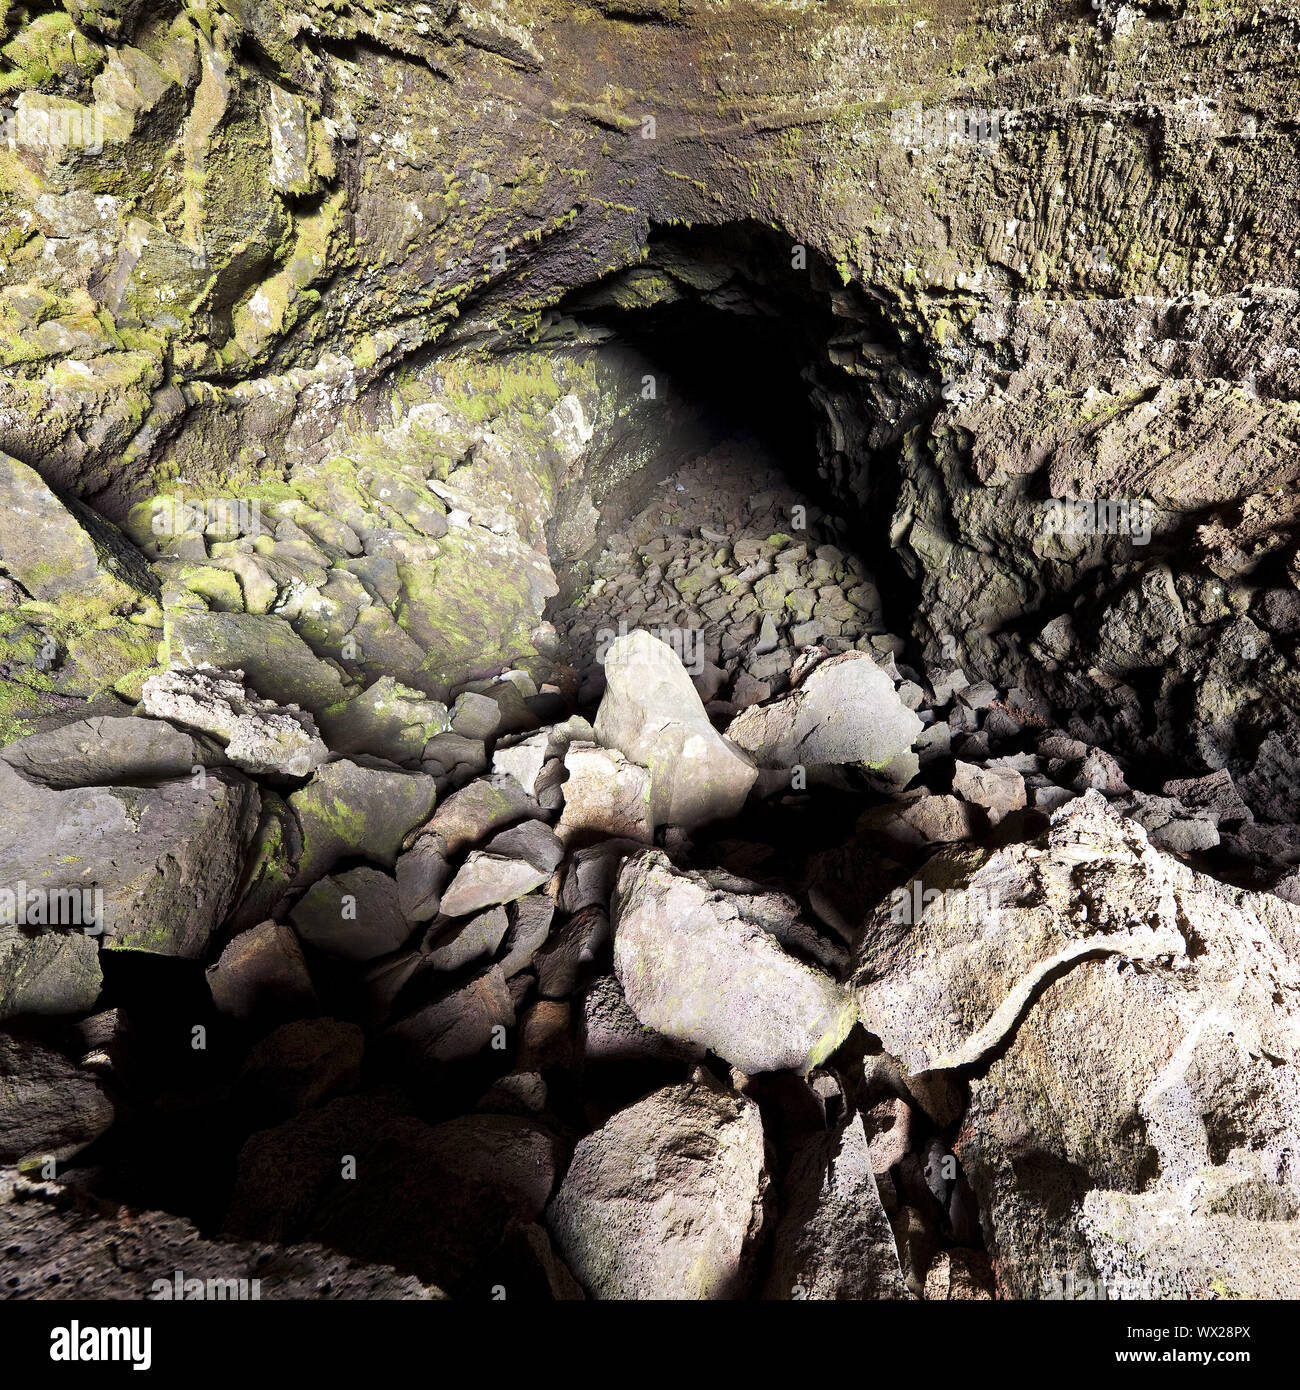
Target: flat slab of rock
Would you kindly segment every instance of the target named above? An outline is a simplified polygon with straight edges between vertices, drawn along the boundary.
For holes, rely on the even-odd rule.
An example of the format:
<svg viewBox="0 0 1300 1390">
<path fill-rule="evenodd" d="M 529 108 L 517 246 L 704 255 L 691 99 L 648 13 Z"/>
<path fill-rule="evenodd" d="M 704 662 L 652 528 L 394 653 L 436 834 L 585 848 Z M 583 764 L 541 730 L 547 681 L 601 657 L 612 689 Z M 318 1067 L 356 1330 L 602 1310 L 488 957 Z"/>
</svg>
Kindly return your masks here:
<svg viewBox="0 0 1300 1390">
<path fill-rule="evenodd" d="M 760 768 L 781 768 L 827 764 L 863 764 L 872 769 L 885 770 L 910 749 L 923 730 L 919 717 L 900 700 L 890 679 L 865 653 L 847 653 L 820 663 L 792 693 L 768 705 L 750 707 L 739 714 L 728 727 L 728 738 L 751 754 Z"/>
<path fill-rule="evenodd" d="M 110 716 L 78 720 L 51 731 L 34 734 L 15 741 L 0 749 L 0 757 L 27 780 L 54 789 L 144 783 L 189 776 L 194 766 L 205 762 L 193 738 L 160 720 Z"/>
<path fill-rule="evenodd" d="M 715 731 L 682 661 L 668 645 L 640 630 L 618 638 L 609 648 L 605 658 L 606 689 L 593 727 L 597 741 L 649 770 L 651 781 L 651 811 L 655 825 L 674 824 L 688 829 L 737 815 L 758 775 L 748 755 Z"/>
<path fill-rule="evenodd" d="M 578 1144 L 566 1175 L 546 1214 L 547 1224 L 565 1261 L 591 1297 L 599 1299 L 731 1299 L 744 1297 L 753 1242 L 761 1226 L 761 1205 L 766 1186 L 763 1131 L 757 1106 L 698 1075 L 690 1084 L 662 1089 L 619 1113 Z"/>
<path fill-rule="evenodd" d="M 563 859 L 564 846 L 550 827 L 539 821 L 527 820 L 494 836 L 483 851 L 473 850 L 442 895 L 440 912 L 451 917 L 463 916 L 497 904 L 512 902 L 527 895 L 547 882 Z"/>
<path fill-rule="evenodd" d="M 847 992 L 825 973 L 802 962 L 783 948 L 770 928 L 748 910 L 747 897 L 711 889 L 702 876 L 677 872 L 661 851 L 647 851 L 629 860 L 620 874 L 612 910 L 615 970 L 631 1008 L 643 1024 L 673 1038 L 707 1047 L 747 1074 L 789 1069 L 806 1074 L 836 1050 L 854 1024 L 857 1010 Z"/>
</svg>

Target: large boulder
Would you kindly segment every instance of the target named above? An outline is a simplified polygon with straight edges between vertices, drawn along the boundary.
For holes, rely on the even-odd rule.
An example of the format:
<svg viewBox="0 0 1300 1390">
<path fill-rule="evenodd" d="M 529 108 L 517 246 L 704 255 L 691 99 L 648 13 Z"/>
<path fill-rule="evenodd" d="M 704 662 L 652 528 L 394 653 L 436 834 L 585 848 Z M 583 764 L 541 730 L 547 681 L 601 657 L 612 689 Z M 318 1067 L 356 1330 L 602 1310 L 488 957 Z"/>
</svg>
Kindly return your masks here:
<svg viewBox="0 0 1300 1390">
<path fill-rule="evenodd" d="M 339 859 L 361 856 L 389 869 L 394 867 L 405 836 L 428 817 L 437 796 L 433 779 L 425 775 L 364 766 L 342 759 L 320 766 L 311 782 L 294 792 L 288 800 L 302 828 L 303 848 L 295 883 L 308 885 L 330 870 Z"/>
<path fill-rule="evenodd" d="M 94 787 L 53 790 L 31 784 L 6 763 L 0 761 L 0 792 L 10 812 L 0 828 L 0 884 L 16 894 L 19 887 L 48 904 L 45 925 L 88 927 L 86 922 L 49 921 L 61 893 L 80 904 L 90 900 L 98 919 L 89 927 L 110 946 L 136 948 L 167 955 L 199 958 L 232 903 L 247 848 L 256 830 L 260 796 L 253 784 L 237 774 L 210 770 L 201 778 L 174 779 L 149 786 Z M 0 924 L 0 937 L 12 930 Z"/>
<path fill-rule="evenodd" d="M 689 1083 L 660 1090 L 617 1114 L 578 1144 L 564 1180 L 547 1211 L 547 1224 L 563 1257 L 590 1296 L 600 1299 L 735 1299 L 746 1294 L 753 1249 L 762 1224 L 766 1185 L 763 1128 L 756 1104 L 722 1090 L 701 1071 Z"/>
<path fill-rule="evenodd" d="M 952 1077 L 968 1078 L 971 1097 L 954 1147 L 975 1192 L 999 1285 L 1011 1297 L 1048 1297 L 1063 1279 L 1140 1297 L 1283 1296 L 1300 1286 L 1300 985 L 1300 910 L 1271 895 L 1247 892 L 1210 879 L 1151 846 L 1141 827 L 1118 816 L 1095 791 L 1059 809 L 1042 839 L 989 852 L 949 850 L 935 856 L 900 905 L 887 903 L 868 921 L 855 984 L 864 1022 L 905 1065 L 919 1099 L 954 1119 Z"/>
<path fill-rule="evenodd" d="M 741 712 L 727 728 L 728 739 L 751 754 L 758 766 L 769 769 L 836 764 L 863 764 L 874 770 L 886 769 L 910 749 L 924 727 L 917 715 L 902 702 L 887 674 L 863 653 L 851 652 L 821 662 L 790 695 L 766 705 L 755 705 Z"/>
<path fill-rule="evenodd" d="M 598 742 L 648 769 L 651 781 L 650 808 L 653 823 L 678 825 L 689 829 L 738 814 L 758 774 L 748 756 L 714 730 L 687 671 L 671 647 L 639 629 L 615 640 L 605 654 L 606 687 L 593 729 Z"/>
<path fill-rule="evenodd" d="M 648 851 L 630 858 L 620 874 L 612 908 L 615 970 L 629 1006 L 643 1024 L 671 1038 L 709 1048 L 748 1074 L 789 1069 L 805 1074 L 837 1049 L 853 1025 L 857 1012 L 848 993 L 827 974 L 787 952 L 749 896 L 711 888 L 703 876 L 677 872 L 662 851 Z"/>
</svg>

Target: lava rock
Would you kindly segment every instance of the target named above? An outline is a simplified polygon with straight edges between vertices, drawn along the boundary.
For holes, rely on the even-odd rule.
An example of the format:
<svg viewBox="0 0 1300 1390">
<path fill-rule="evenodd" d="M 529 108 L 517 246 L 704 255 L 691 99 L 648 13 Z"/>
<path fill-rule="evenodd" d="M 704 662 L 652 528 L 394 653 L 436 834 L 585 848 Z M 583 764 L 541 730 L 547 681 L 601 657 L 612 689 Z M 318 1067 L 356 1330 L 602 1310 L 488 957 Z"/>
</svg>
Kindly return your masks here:
<svg viewBox="0 0 1300 1390">
<path fill-rule="evenodd" d="M 804 1074 L 825 1060 L 845 1039 L 857 1016 L 851 1000 L 830 976 L 801 962 L 782 947 L 757 914 L 751 914 L 746 897 L 713 890 L 700 876 L 678 873 L 660 851 L 648 851 L 629 860 L 620 875 L 612 912 L 615 970 L 630 1006 L 642 1023 L 674 1039 L 706 1046 L 746 1073 L 791 1069 Z"/>
</svg>

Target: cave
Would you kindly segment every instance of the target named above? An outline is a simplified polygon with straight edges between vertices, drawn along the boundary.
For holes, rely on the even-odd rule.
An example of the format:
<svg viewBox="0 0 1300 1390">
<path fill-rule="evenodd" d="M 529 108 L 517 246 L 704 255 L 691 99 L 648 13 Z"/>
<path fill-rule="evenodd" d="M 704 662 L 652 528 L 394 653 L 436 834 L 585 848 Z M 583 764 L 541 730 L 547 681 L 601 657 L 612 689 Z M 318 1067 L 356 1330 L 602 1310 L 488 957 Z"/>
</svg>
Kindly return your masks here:
<svg viewBox="0 0 1300 1390">
<path fill-rule="evenodd" d="M 1300 177 L 1276 95 L 1290 21 L 1269 10 L 1222 33 L 1194 6 L 811 7 L 653 0 L 568 5 L 276 6 L 35 2 L 0 13 L 0 734 L 0 1277 L 6 1305 L 117 1300 L 335 1303 L 892 1301 L 929 1334 L 936 1303 L 1016 1305 L 1034 1331 L 1046 1305 L 1300 1296 L 1300 384 L 1293 206 Z"/>
</svg>

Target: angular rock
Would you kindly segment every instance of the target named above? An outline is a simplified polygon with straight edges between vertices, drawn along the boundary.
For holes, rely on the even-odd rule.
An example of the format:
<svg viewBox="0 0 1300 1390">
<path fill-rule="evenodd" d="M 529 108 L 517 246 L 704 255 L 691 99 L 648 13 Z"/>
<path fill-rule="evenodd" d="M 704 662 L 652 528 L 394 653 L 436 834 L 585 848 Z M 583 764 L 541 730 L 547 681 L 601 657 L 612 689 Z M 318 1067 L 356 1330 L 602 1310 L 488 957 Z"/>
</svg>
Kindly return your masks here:
<svg viewBox="0 0 1300 1390">
<path fill-rule="evenodd" d="M 509 920 L 504 907 L 494 907 L 491 911 L 482 912 L 467 922 L 452 921 L 439 931 L 439 924 L 435 923 L 423 954 L 430 968 L 442 971 L 456 971 L 480 958 L 493 956 L 504 939 L 509 926 Z"/>
<path fill-rule="evenodd" d="M 898 697 L 888 676 L 866 655 L 854 652 L 820 662 L 793 692 L 772 704 L 747 708 L 728 727 L 728 738 L 750 753 L 761 768 L 783 768 L 829 764 L 860 764 L 883 771 L 909 751 L 925 726 Z"/>
<path fill-rule="evenodd" d="M 651 777 L 646 769 L 630 762 L 618 751 L 579 741 L 571 745 L 563 761 L 568 775 L 563 787 L 564 808 L 556 831 L 566 845 L 583 844 L 595 839 L 624 838 L 653 843 L 655 825 L 651 803 Z"/>
<path fill-rule="evenodd" d="M 214 1004 L 219 1012 L 241 1020 L 266 1017 L 296 1017 L 315 1010 L 315 993 L 299 942 L 291 928 L 281 923 L 267 922 L 236 937 L 223 951 L 220 959 L 205 972 Z"/>
<path fill-rule="evenodd" d="M 45 932 L 33 938 L 9 938 L 0 927 L 0 1021 L 17 1017 L 58 1017 L 90 1013 L 94 1009 L 103 985 L 97 938 L 78 932 Z"/>
<path fill-rule="evenodd" d="M 585 1059 L 589 1064 L 676 1063 L 702 1058 L 704 1049 L 672 1040 L 643 1025 L 628 1005 L 617 977 L 611 974 L 602 976 L 593 981 L 583 995 L 583 1044 Z"/>
<path fill-rule="evenodd" d="M 965 801 L 985 808 L 991 825 L 997 825 L 1013 811 L 1023 808 L 1028 803 L 1023 775 L 1013 769 L 992 764 L 982 767 L 958 759 L 955 763 L 952 790 Z"/>
<path fill-rule="evenodd" d="M 318 659 L 285 619 L 269 614 L 218 613 L 200 609 L 175 609 L 166 614 L 165 633 L 171 668 L 177 670 L 213 667 L 225 671 L 239 670 L 259 694 L 283 706 L 296 705 L 317 714 L 343 700 L 345 694 L 339 672 L 332 664 Z"/>
<path fill-rule="evenodd" d="M 616 638 L 605 656 L 607 685 L 594 726 L 596 741 L 648 769 L 651 780 L 651 812 L 655 825 L 674 824 L 689 829 L 738 814 L 758 774 L 748 756 L 714 730 L 685 668 L 670 647 L 641 630 Z"/>
<path fill-rule="evenodd" d="M 907 1298 L 892 1231 L 877 1189 L 871 1153 L 861 1116 L 854 1116 L 842 1129 L 808 1137 L 796 1150 L 782 1186 L 781 1217 L 772 1237 L 770 1270 L 762 1293 L 765 1299 L 864 1300 Z"/>
<path fill-rule="evenodd" d="M 170 721 L 215 737 L 224 747 L 227 758 L 238 767 L 255 774 L 277 773 L 307 777 L 330 753 L 317 734 L 313 718 L 295 708 L 283 708 L 250 692 L 243 683 L 243 671 L 165 671 L 149 678 L 143 685 L 142 706 L 153 719 Z"/>
<path fill-rule="evenodd" d="M 701 876 L 676 872 L 662 852 L 648 851 L 630 860 L 620 873 L 612 913 L 615 970 L 630 1006 L 642 1023 L 670 1037 L 708 1047 L 747 1074 L 788 1069 L 805 1074 L 835 1051 L 853 1026 L 857 1013 L 847 993 L 829 976 L 789 954 L 742 896 L 711 889 Z"/>
<path fill-rule="evenodd" d="M 0 890 L 38 892 L 66 926 L 68 902 L 56 898 L 60 892 L 75 896 L 78 909 L 89 899 L 99 919 L 95 922 L 107 945 L 198 958 L 232 903 L 246 851 L 255 833 L 258 813 L 258 790 L 242 776 L 221 771 L 207 771 L 200 786 L 188 778 L 145 787 L 78 788 L 59 791 L 33 785 L 0 761 L 0 795 L 9 813 L 0 826 Z"/>
<path fill-rule="evenodd" d="M 512 1028 L 515 1021 L 514 1005 L 500 967 L 494 965 L 471 981 L 402 1019 L 388 1030 L 390 1036 L 407 1046 L 416 1060 L 427 1062 L 451 1062 L 479 1054 L 489 1047 L 497 1027 Z"/>
<path fill-rule="evenodd" d="M 94 1075 L 73 1065 L 59 1053 L 35 1041 L 0 1033 L 0 1163 L 21 1168 L 42 1166 L 47 1159 L 66 1160 L 104 1133 L 115 1120 L 115 1107 Z"/>
<path fill-rule="evenodd" d="M 514 824 L 523 819 L 541 817 L 541 809 L 512 776 L 494 775 L 471 783 L 442 802 L 426 829 L 443 837 L 448 855 L 453 855 L 482 841 L 491 832 Z"/>
<path fill-rule="evenodd" d="M 292 794 L 288 800 L 302 828 L 303 851 L 295 881 L 298 886 L 308 885 L 329 871 L 340 858 L 357 856 L 366 858 L 391 870 L 407 833 L 427 819 L 436 799 L 433 780 L 424 775 L 364 767 L 345 759 L 320 766 L 312 781 Z"/>
<path fill-rule="evenodd" d="M 445 1296 L 437 1289 L 387 1267 L 359 1263 L 318 1245 L 275 1245 L 205 1240 L 191 1223 L 167 1214 L 115 1206 L 77 1189 L 29 1181 L 0 1171 L 0 1244 L 7 1252 L 8 1294 L 13 1298 L 139 1301 L 197 1297 L 196 1281 L 206 1299 L 219 1300 L 255 1296 L 260 1300 L 434 1300 Z M 176 1293 L 176 1270 L 183 1270 L 182 1293 Z"/>
<path fill-rule="evenodd" d="M 547 939 L 555 911 L 555 904 L 545 894 L 530 894 L 508 905 L 506 909 L 509 925 L 502 943 L 503 954 L 499 965 L 507 981 L 531 964 L 534 956 Z"/>
<path fill-rule="evenodd" d="M 411 933 L 411 927 L 401 910 L 397 883 L 393 877 L 373 868 L 365 866 L 319 880 L 296 904 L 290 915 L 300 939 L 319 950 L 346 960 L 365 962 L 400 949 Z"/>
</svg>

